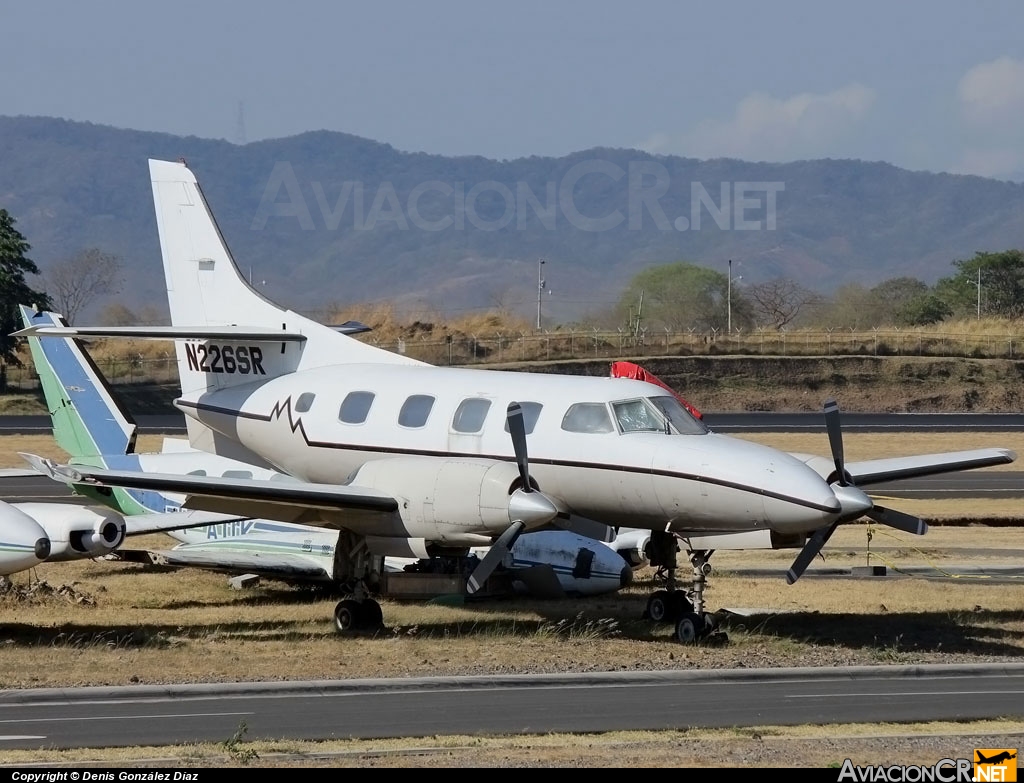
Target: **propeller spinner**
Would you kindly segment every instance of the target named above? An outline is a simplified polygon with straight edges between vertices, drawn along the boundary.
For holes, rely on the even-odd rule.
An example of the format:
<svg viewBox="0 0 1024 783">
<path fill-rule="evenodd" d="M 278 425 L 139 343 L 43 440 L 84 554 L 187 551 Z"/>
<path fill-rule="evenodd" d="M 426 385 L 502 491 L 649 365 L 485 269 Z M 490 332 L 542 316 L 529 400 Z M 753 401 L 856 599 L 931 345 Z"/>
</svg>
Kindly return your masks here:
<svg viewBox="0 0 1024 783">
<path fill-rule="evenodd" d="M 799 578 L 825 545 L 840 523 L 866 516 L 876 522 L 916 535 L 923 535 L 927 530 L 927 525 L 918 517 L 876 505 L 870 497 L 856 486 L 845 468 L 845 462 L 839 408 L 835 399 L 828 399 L 824 407 L 826 427 L 833 458 L 836 466 L 836 482 L 832 487 L 842 509 L 839 518 L 832 523 L 815 531 L 796 558 L 786 575 L 787 583 L 792 584 Z"/>
</svg>

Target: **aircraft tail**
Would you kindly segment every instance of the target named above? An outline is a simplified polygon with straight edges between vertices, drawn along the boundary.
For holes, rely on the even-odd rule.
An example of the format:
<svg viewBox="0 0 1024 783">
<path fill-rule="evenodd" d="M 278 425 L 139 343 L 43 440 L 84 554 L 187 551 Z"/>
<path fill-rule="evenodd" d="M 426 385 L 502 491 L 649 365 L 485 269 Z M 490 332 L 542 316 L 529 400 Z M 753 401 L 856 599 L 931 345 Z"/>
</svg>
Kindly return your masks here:
<svg viewBox="0 0 1024 783">
<path fill-rule="evenodd" d="M 134 453 L 138 426 L 131 415 L 120 403 L 78 339 L 70 338 L 42 338 L 29 336 L 27 340 L 51 418 L 54 436 L 59 446 L 74 459 Z M 52 312 L 38 312 L 29 307 L 19 306 L 25 326 L 68 326 L 62 316 Z"/>
<path fill-rule="evenodd" d="M 327 364 L 376 362 L 419 363 L 406 357 L 376 348 L 271 302 L 254 289 L 240 273 L 193 172 L 182 162 L 150 160 L 149 165 L 172 327 L 183 327 L 200 332 L 205 327 L 222 334 L 220 327 L 280 329 L 280 340 L 268 335 L 259 339 L 220 339 L 216 342 L 175 340 L 183 396 L 248 383 Z"/>
</svg>

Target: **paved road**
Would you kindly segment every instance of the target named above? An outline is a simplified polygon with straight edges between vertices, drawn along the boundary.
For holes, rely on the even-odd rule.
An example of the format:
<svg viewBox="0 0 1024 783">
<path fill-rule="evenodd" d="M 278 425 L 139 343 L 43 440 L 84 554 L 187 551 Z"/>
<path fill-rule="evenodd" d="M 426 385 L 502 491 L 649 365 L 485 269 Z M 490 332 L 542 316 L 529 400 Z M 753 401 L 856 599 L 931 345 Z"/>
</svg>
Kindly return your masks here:
<svg viewBox="0 0 1024 783">
<path fill-rule="evenodd" d="M 842 669 L 710 670 L 664 672 L 333 681 L 291 683 L 28 690 L 0 692 L 0 748 L 59 748 L 152 745 L 223 741 L 245 721 L 248 739 L 388 738 L 420 735 L 527 734 L 677 729 L 683 726 L 714 727 L 868 722 L 947 721 L 1024 718 L 1024 664 L 988 666 L 859 667 Z"/>
<path fill-rule="evenodd" d="M 966 414 L 866 413 L 844 413 L 842 419 L 844 430 L 850 432 L 884 432 L 897 430 L 938 432 L 975 431 L 1024 431 L 1024 414 L 1002 414 L 970 413 Z M 784 413 L 752 412 L 748 413 L 706 413 L 703 420 L 717 432 L 824 431 L 823 413 Z M 50 419 L 46 416 L 0 416 L 0 434 L 44 434 L 50 432 Z M 183 416 L 171 414 L 155 416 L 136 416 L 141 434 L 183 434 L 185 430 Z"/>
</svg>

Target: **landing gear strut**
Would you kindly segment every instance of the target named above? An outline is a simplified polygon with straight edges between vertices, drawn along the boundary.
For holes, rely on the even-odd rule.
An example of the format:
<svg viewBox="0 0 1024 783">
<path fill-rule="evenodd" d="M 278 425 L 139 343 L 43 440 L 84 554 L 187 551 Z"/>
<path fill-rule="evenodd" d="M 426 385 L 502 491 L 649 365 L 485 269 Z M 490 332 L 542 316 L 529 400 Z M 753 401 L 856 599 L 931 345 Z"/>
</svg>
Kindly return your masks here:
<svg viewBox="0 0 1024 783">
<path fill-rule="evenodd" d="M 384 564 L 384 557 L 370 555 L 363 538 L 341 531 L 335 553 L 335 575 L 344 575 L 342 582 L 347 587 L 344 597 L 334 608 L 334 625 L 339 634 L 352 634 L 359 631 L 376 630 L 383 625 L 383 614 L 380 604 L 371 595 L 371 590 L 379 586 Z"/>
<path fill-rule="evenodd" d="M 692 550 L 688 552 L 693 571 L 690 591 L 686 592 L 676 586 L 675 573 L 677 562 L 677 540 L 674 534 L 656 531 L 651 538 L 651 564 L 666 573 L 666 589 L 657 590 L 649 597 L 644 617 L 659 623 L 671 623 L 674 627 L 676 640 L 685 643 L 692 643 L 713 636 L 724 639 L 724 633 L 715 631 L 716 622 L 713 615 L 705 611 L 704 598 L 707 577 L 711 572 L 709 559 L 714 550 Z"/>
</svg>

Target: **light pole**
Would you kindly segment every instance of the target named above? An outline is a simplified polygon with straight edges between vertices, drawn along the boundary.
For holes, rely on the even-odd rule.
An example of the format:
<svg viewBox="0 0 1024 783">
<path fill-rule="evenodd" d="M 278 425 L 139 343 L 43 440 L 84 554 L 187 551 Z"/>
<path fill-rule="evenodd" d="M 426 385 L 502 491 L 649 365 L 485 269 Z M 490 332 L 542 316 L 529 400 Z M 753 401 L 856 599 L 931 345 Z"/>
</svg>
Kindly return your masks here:
<svg viewBox="0 0 1024 783">
<path fill-rule="evenodd" d="M 732 266 L 732 260 L 729 258 L 728 265 L 728 274 L 727 297 L 727 333 L 731 335 L 731 290 L 732 276 L 731 272 Z"/>
<path fill-rule="evenodd" d="M 543 275 L 543 267 L 545 263 L 545 259 L 539 259 L 537 270 L 537 305 L 536 328 L 539 331 L 542 327 L 542 295 L 546 285 Z"/>
<path fill-rule="evenodd" d="M 978 269 L 977 286 L 977 320 L 981 321 L 980 320 L 981 300 L 981 268 L 980 265 Z"/>
</svg>

